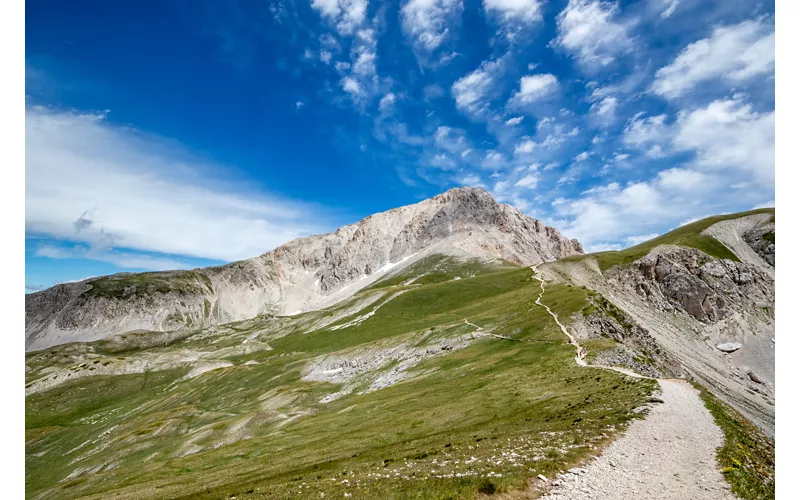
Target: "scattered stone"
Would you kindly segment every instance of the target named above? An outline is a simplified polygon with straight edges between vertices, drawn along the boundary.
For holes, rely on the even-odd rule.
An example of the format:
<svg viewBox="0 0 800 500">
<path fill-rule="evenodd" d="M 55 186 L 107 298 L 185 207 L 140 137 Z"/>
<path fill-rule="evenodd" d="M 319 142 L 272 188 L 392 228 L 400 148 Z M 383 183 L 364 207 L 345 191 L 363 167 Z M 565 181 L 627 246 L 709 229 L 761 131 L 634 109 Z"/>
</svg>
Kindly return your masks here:
<svg viewBox="0 0 800 500">
<path fill-rule="evenodd" d="M 759 384 L 763 384 L 763 380 L 751 370 L 748 370 L 747 374 L 752 381 L 757 383 Z"/>
<path fill-rule="evenodd" d="M 730 353 L 734 352 L 738 350 L 742 347 L 742 343 L 730 342 L 724 342 L 726 343 L 721 343 L 716 346 L 718 350 L 726 353 Z"/>
<path fill-rule="evenodd" d="M 545 482 L 547 482 L 548 481 L 546 477 L 544 475 L 540 474 L 536 477 L 541 480 Z"/>
</svg>

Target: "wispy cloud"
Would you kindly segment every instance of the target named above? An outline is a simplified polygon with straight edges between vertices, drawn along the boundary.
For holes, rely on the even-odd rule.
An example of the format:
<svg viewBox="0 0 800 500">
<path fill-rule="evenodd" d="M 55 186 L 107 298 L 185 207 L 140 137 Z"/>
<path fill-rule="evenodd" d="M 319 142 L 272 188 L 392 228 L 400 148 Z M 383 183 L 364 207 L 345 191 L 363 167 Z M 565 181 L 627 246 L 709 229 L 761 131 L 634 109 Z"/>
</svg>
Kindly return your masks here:
<svg viewBox="0 0 800 500">
<path fill-rule="evenodd" d="M 774 73 L 775 55 L 775 37 L 774 28 L 762 21 L 748 20 L 736 25 L 715 28 L 711 36 L 692 43 L 683 49 L 673 62 L 659 70 L 652 85 L 652 91 L 669 98 L 680 97 L 697 85 L 703 82 L 713 82 L 723 78 L 733 83 L 740 83 L 758 76 L 768 75 Z"/>
<path fill-rule="evenodd" d="M 219 176 L 219 166 L 200 161 L 174 143 L 127 128 L 111 125 L 104 114 L 57 111 L 35 106 L 26 111 L 26 232 L 80 243 L 112 253 L 86 253 L 85 257 L 111 261 L 127 267 L 172 267 L 176 262 L 155 261 L 145 262 L 133 254 L 115 253 L 117 248 L 230 261 L 255 256 L 294 238 L 319 232 L 330 227 L 318 209 L 309 205 L 244 189 L 242 185 Z M 64 257 L 50 249 L 50 257 Z"/>
</svg>

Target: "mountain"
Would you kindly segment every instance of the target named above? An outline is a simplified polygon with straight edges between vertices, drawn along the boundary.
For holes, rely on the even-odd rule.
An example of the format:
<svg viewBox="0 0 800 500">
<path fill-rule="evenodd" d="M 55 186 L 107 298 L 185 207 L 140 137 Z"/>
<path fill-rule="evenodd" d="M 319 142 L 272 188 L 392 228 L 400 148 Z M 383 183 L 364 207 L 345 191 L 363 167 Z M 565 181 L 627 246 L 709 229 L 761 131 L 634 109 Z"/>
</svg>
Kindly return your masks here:
<svg viewBox="0 0 800 500">
<path fill-rule="evenodd" d="M 557 230 L 525 215 L 509 205 L 499 204 L 482 188 L 454 188 L 422 202 L 376 214 L 331 233 L 294 240 L 260 256 L 222 266 L 184 271 L 116 275 L 54 286 L 48 290 L 26 295 L 26 350 L 35 350 L 70 342 L 95 340 L 128 331 L 162 331 L 218 325 L 251 318 L 261 314 L 289 315 L 333 305 L 384 276 L 432 254 L 503 259 L 521 265 L 532 265 L 582 253 L 580 242 L 563 237 Z"/>
<path fill-rule="evenodd" d="M 598 293 L 626 315 L 630 322 L 645 329 L 658 346 L 680 365 L 687 375 L 697 380 L 770 434 L 774 434 L 775 400 L 775 318 L 775 209 L 762 209 L 741 213 L 711 217 L 686 225 L 652 240 L 619 252 L 604 252 L 568 258 L 542 267 L 543 272 L 551 279 L 577 286 L 584 286 Z"/>
<path fill-rule="evenodd" d="M 594 497 L 617 498 L 617 483 L 626 483 L 647 498 L 663 498 L 666 485 L 683 498 L 774 498 L 774 334 L 775 213 L 764 210 L 705 218 L 623 251 L 583 254 L 575 244 L 477 190 L 461 188 L 419 204 L 378 215 L 334 233 L 293 242 L 244 264 L 283 272 L 284 282 L 263 278 L 263 283 L 307 283 L 325 275 L 331 304 L 279 306 L 307 308 L 294 315 L 259 314 L 225 323 L 219 312 L 209 312 L 209 324 L 123 332 L 96 340 L 65 343 L 26 353 L 26 496 L 41 499 L 239 498 L 426 498 L 535 497 L 555 484 L 577 482 L 578 489 L 601 488 L 613 493 Z M 236 264 L 208 270 L 109 277 L 81 285 L 96 292 L 83 300 L 123 307 L 141 306 L 173 295 L 219 297 L 221 269 L 234 276 Z M 59 287 L 50 290 L 53 311 L 73 299 Z M 611 465 L 603 450 L 617 449 Z M 97 308 L 92 321 L 105 321 Z"/>
</svg>

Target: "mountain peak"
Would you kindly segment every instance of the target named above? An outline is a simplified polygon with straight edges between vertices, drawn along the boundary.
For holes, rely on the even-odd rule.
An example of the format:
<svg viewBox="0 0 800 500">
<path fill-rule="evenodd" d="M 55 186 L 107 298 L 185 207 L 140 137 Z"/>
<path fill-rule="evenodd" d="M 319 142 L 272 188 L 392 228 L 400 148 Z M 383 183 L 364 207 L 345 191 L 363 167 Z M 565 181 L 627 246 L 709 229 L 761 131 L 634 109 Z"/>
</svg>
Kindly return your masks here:
<svg viewBox="0 0 800 500">
<path fill-rule="evenodd" d="M 501 259 L 521 265 L 532 265 L 582 253 L 580 244 L 561 235 L 559 231 L 523 214 L 509 205 L 499 204 L 484 188 L 460 186 L 415 204 L 375 214 L 330 233 L 293 240 L 261 256 L 221 266 L 190 271 L 135 274 L 104 277 L 73 287 L 58 287 L 26 296 L 26 348 L 37 349 L 64 342 L 94 340 L 130 330 L 168 330 L 192 325 L 196 327 L 249 319 L 263 313 L 288 314 L 331 306 L 385 276 L 430 255 L 443 254 L 462 259 Z"/>
</svg>

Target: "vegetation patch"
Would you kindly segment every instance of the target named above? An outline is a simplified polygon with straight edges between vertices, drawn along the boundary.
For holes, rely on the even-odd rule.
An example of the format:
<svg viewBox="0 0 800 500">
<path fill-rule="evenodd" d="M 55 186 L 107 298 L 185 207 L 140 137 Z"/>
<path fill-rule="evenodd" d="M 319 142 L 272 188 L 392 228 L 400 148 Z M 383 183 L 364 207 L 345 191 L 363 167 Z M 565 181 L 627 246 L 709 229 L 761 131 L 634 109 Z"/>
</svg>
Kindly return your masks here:
<svg viewBox="0 0 800 500">
<path fill-rule="evenodd" d="M 774 441 L 730 406 L 721 401 L 700 385 L 695 383 L 695 387 L 701 392 L 701 397 L 725 436 L 725 443 L 717 452 L 717 457 L 725 478 L 729 482 L 734 493 L 744 500 L 763 500 L 775 498 L 775 450 Z"/>
<path fill-rule="evenodd" d="M 209 293 L 213 291 L 212 283 L 206 275 L 195 271 L 170 271 L 168 272 L 154 272 L 130 274 L 119 274 L 100 278 L 89 282 L 92 288 L 83 294 L 88 298 L 95 297 L 102 297 L 110 299 L 126 299 L 136 296 L 146 296 L 158 293 L 166 294 L 171 293 L 183 294 L 187 295 Z"/>
<path fill-rule="evenodd" d="M 538 473 L 549 477 L 597 452 L 599 445 L 625 428 L 655 389 L 654 382 L 574 365 L 574 351 L 549 314 L 534 303 L 541 289 L 527 268 L 514 267 L 462 278 L 404 287 L 405 292 L 355 314 L 375 313 L 359 323 L 336 330 L 303 328 L 324 318 L 331 310 L 314 311 L 297 318 L 262 319 L 190 332 L 138 350 L 133 344 L 120 363 L 184 352 L 211 353 L 235 365 L 187 378 L 188 368 L 122 375 L 97 375 L 71 381 L 26 398 L 26 494 L 65 498 L 321 498 L 418 498 L 423 499 L 476 498 L 524 489 Z M 517 342 L 477 335 L 469 346 L 421 359 L 408 369 L 405 380 L 376 391 L 361 383 L 354 392 L 326 399 L 343 388 L 338 383 L 304 380 L 305 369 L 322 356 L 341 356 L 377 345 L 406 345 L 441 350 L 440 343 L 481 330 L 513 338 Z M 587 289 L 553 283 L 546 286 L 542 300 L 564 319 L 580 312 L 590 302 Z M 273 349 L 243 353 L 238 349 L 255 341 L 254 333 Z M 40 356 L 25 358 L 33 373 L 40 373 L 51 361 Z M 61 487 L 77 469 L 94 471 L 81 482 Z M 93 356 L 103 355 L 107 345 L 93 342 L 84 347 Z M 379 375 L 398 366 L 394 360 L 375 371 Z"/>
</svg>

